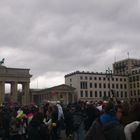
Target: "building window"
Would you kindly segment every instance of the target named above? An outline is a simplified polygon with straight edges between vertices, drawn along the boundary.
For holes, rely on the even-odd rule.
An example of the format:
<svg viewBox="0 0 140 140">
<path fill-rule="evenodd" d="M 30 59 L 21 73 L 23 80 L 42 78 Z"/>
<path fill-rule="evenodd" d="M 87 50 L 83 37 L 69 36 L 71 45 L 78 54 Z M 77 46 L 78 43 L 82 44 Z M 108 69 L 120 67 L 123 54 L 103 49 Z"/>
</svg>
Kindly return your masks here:
<svg viewBox="0 0 140 140">
<path fill-rule="evenodd" d="M 133 85 L 134 89 L 135 87 L 135 82 Z"/>
<path fill-rule="evenodd" d="M 100 91 L 99 94 L 100 97 L 102 97 L 102 91 Z"/>
<path fill-rule="evenodd" d="M 139 81 L 137 84 L 137 88 L 139 88 Z"/>
<path fill-rule="evenodd" d="M 140 95 L 140 90 L 138 88 L 138 95 Z"/>
<path fill-rule="evenodd" d="M 92 83 L 90 83 L 90 88 L 92 88 Z"/>
<path fill-rule="evenodd" d="M 102 87 L 101 85 L 103 84 L 99 83 L 99 88 L 103 88 Z"/>
<path fill-rule="evenodd" d="M 125 84 L 124 83 L 124 88 L 127 89 L 127 85 Z"/>
<path fill-rule="evenodd" d="M 85 80 L 87 80 L 87 76 L 85 76 Z"/>
<path fill-rule="evenodd" d="M 127 92 L 125 92 L 125 96 L 127 99 Z"/>
<path fill-rule="evenodd" d="M 92 77 L 88 78 L 91 80 L 92 80 Z"/>
<path fill-rule="evenodd" d="M 80 85 L 81 89 L 87 89 L 87 82 L 80 82 Z"/>
<path fill-rule="evenodd" d="M 95 97 L 97 97 L 97 91 L 95 91 Z"/>
<path fill-rule="evenodd" d="M 135 76 L 133 76 L 133 81 L 135 81 Z"/>
<path fill-rule="evenodd" d="M 101 77 L 99 77 L 99 80 L 101 80 Z"/>
<path fill-rule="evenodd" d="M 139 76 L 137 74 L 136 79 L 138 82 L 139 80 Z"/>
<path fill-rule="evenodd" d="M 118 89 L 118 84 L 116 84 L 116 88 Z"/>
<path fill-rule="evenodd" d="M 134 96 L 136 96 L 136 90 L 134 90 Z"/>
<path fill-rule="evenodd" d="M 105 81 L 106 78 L 104 76 L 103 80 Z"/>
<path fill-rule="evenodd" d="M 117 97 L 119 97 L 119 92 L 117 90 Z"/>
<path fill-rule="evenodd" d="M 121 91 L 121 97 L 123 97 L 123 91 Z"/>
<path fill-rule="evenodd" d="M 116 81 L 118 81 L 118 78 L 116 78 Z"/>
<path fill-rule="evenodd" d="M 106 97 L 106 91 L 104 91 L 104 97 Z"/>
<path fill-rule="evenodd" d="M 85 97 L 88 97 L 88 91 L 85 91 Z"/>
<path fill-rule="evenodd" d="M 124 88 L 123 87 L 122 83 L 121 85 L 120 83 L 120 89 Z"/>
<path fill-rule="evenodd" d="M 108 97 L 110 97 L 110 90 L 108 93 Z"/>
<path fill-rule="evenodd" d="M 97 80 L 97 77 L 94 77 L 94 80 Z"/>
<path fill-rule="evenodd" d="M 114 88 L 114 84 L 112 84 L 112 88 Z"/>
<path fill-rule="evenodd" d="M 110 88 L 110 83 L 108 83 L 108 88 Z"/>
<path fill-rule="evenodd" d="M 90 97 L 93 97 L 93 93 L 94 92 L 90 91 Z"/>
<path fill-rule="evenodd" d="M 126 81 L 126 78 L 124 78 L 124 81 Z"/>
<path fill-rule="evenodd" d="M 132 77 L 130 77 L 129 80 L 129 82 L 132 82 Z"/>
<path fill-rule="evenodd" d="M 81 81 L 83 78 L 81 75 L 80 77 Z"/>
<path fill-rule="evenodd" d="M 95 82 L 94 87 L 97 88 L 97 83 L 96 84 Z"/>
<path fill-rule="evenodd" d="M 79 96 L 83 97 L 83 91 L 80 92 L 81 95 Z"/>
<path fill-rule="evenodd" d="M 122 78 L 120 78 L 120 81 L 122 81 Z"/>
<path fill-rule="evenodd" d="M 70 79 L 70 82 L 72 82 L 72 79 Z"/>
</svg>

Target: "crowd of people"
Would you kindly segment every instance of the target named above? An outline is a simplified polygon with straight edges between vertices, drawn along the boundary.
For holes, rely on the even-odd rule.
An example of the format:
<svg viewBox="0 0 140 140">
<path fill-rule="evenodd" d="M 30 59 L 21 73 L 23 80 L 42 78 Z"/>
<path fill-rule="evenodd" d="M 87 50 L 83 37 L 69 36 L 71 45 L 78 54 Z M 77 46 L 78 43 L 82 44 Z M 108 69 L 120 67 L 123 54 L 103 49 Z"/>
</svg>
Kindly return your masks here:
<svg viewBox="0 0 140 140">
<path fill-rule="evenodd" d="M 140 103 L 138 103 L 131 105 L 125 102 L 119 102 L 121 101 L 114 102 L 112 100 L 108 101 L 102 101 L 94 103 L 94 102 L 83 101 L 79 101 L 73 104 L 69 104 L 66 106 L 62 105 L 59 101 L 55 102 L 47 102 L 41 106 L 34 105 L 24 106 L 23 107 L 16 104 L 12 105 L 8 104 L 4 104 L 0 106 L 0 140 L 61 140 L 62 136 L 62 132 L 65 132 L 65 139 L 63 136 L 63 140 L 123 140 L 136 140 L 140 139 Z"/>
</svg>

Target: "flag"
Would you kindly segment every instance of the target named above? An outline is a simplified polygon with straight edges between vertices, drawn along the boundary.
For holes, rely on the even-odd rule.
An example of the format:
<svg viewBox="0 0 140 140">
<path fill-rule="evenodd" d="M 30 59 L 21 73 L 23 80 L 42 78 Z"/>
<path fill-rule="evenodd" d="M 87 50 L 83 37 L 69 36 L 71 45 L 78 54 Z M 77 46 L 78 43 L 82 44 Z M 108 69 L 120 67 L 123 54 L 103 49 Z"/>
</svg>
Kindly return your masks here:
<svg viewBox="0 0 140 140">
<path fill-rule="evenodd" d="M 51 96 L 55 96 L 56 94 L 56 92 L 55 91 L 51 91 Z"/>
</svg>

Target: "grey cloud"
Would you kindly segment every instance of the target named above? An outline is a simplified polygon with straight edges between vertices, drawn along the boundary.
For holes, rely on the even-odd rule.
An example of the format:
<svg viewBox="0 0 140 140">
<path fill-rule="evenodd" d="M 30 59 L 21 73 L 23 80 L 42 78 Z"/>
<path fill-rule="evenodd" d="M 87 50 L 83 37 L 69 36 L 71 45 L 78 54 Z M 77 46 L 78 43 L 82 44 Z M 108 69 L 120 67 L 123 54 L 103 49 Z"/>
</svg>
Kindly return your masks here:
<svg viewBox="0 0 140 140">
<path fill-rule="evenodd" d="M 119 60 L 127 57 L 127 52 L 129 51 L 131 57 L 139 57 L 139 48 L 140 32 L 139 28 L 140 18 L 140 2 L 137 0 L 132 2 L 132 0 L 104 0 L 106 1 L 98 0 L 73 0 L 69 1 L 63 0 L 32 0 L 28 1 L 22 0 L 21 1 L 15 0 L 7 0 L 1 2 L 0 9 L 0 21 L 1 19 L 0 28 L 0 58 L 5 57 L 6 59 L 5 65 L 12 67 L 20 67 L 31 68 L 31 72 L 34 76 L 33 79 L 41 76 L 47 79 L 48 73 L 50 78 L 50 74 L 60 73 L 62 75 L 75 70 L 83 70 L 104 71 L 106 67 L 111 65 L 115 57 Z"/>
</svg>

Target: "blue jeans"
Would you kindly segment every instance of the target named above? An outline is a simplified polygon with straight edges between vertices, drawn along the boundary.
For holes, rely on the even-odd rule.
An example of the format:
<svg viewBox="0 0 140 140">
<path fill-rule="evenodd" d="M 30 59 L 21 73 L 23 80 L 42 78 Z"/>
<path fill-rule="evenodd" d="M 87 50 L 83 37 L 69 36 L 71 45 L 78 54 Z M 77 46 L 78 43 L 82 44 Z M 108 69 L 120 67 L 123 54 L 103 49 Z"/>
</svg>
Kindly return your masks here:
<svg viewBox="0 0 140 140">
<path fill-rule="evenodd" d="M 74 132 L 74 140 L 84 140 L 85 134 L 84 126 L 84 122 L 82 122 L 78 130 Z"/>
</svg>

